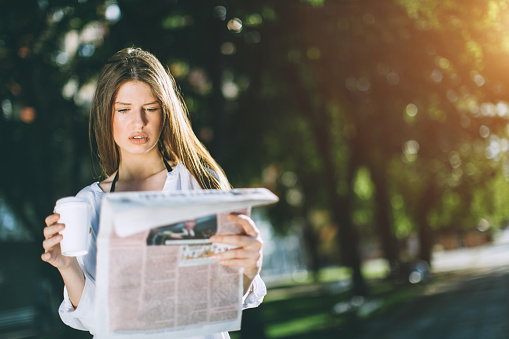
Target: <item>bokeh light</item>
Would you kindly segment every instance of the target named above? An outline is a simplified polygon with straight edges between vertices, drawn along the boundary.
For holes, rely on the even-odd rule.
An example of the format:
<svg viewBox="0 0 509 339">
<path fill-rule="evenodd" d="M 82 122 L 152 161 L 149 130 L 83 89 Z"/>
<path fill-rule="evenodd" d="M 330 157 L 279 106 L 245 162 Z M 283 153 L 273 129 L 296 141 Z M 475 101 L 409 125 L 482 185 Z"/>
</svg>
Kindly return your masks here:
<svg viewBox="0 0 509 339">
<path fill-rule="evenodd" d="M 242 21 L 238 18 L 234 18 L 228 21 L 227 26 L 228 30 L 234 33 L 239 33 L 242 31 L 243 27 Z"/>
<path fill-rule="evenodd" d="M 121 11 L 119 6 L 115 3 L 112 3 L 107 5 L 105 13 L 105 18 L 111 23 L 115 23 L 119 21 L 121 17 Z"/>
<path fill-rule="evenodd" d="M 32 123 L 34 120 L 36 116 L 36 111 L 34 107 L 28 106 L 24 106 L 20 111 L 20 120 L 26 123 Z"/>
<path fill-rule="evenodd" d="M 227 9 L 223 6 L 216 6 L 215 8 L 214 6 L 213 13 L 214 17 L 222 21 L 226 19 Z"/>
</svg>

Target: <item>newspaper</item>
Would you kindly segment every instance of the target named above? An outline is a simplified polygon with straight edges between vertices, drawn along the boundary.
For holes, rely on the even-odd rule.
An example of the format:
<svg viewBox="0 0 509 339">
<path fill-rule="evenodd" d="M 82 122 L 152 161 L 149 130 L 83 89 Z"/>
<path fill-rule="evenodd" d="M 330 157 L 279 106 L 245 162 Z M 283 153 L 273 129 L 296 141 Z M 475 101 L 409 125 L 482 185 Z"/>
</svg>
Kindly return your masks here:
<svg viewBox="0 0 509 339">
<path fill-rule="evenodd" d="M 123 192 L 106 194 L 101 205 L 100 228 L 97 240 L 96 299 L 96 338 L 148 338 L 153 339 L 184 338 L 240 329 L 243 290 L 242 269 L 224 266 L 209 258 L 214 254 L 231 249 L 231 245 L 211 243 L 209 239 L 212 234 L 242 234 L 242 227 L 226 218 L 230 212 L 249 213 L 252 207 L 274 203 L 279 199 L 265 188 L 225 190 L 201 190 L 170 192 Z"/>
</svg>

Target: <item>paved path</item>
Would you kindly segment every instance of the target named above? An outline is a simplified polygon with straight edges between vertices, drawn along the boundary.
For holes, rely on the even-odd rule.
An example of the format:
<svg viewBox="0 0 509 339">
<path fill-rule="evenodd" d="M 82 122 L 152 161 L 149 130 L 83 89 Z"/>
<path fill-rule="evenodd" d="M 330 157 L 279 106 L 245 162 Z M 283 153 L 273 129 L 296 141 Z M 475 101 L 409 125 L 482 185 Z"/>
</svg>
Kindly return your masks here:
<svg viewBox="0 0 509 339">
<path fill-rule="evenodd" d="M 355 331 L 355 335 L 349 334 L 348 338 L 369 339 L 373 338 L 382 339 L 434 339 L 438 338 L 451 339 L 509 339 L 509 230 L 498 241 L 493 245 L 472 249 L 464 249 L 456 251 L 440 253 L 435 256 L 434 269 L 436 274 L 440 276 L 441 283 L 433 283 L 427 289 L 425 295 L 393 312 L 363 323 Z"/>
</svg>

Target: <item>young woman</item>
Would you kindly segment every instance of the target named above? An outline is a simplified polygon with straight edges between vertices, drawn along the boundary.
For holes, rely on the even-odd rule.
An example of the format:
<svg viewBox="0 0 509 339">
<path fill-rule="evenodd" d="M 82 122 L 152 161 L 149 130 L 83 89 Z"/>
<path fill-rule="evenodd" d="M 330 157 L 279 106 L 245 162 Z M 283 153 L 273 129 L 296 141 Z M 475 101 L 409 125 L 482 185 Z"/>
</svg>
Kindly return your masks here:
<svg viewBox="0 0 509 339">
<path fill-rule="evenodd" d="M 100 205 L 105 192 L 134 191 L 166 191 L 202 189 L 206 188 L 229 190 L 230 186 L 221 168 L 213 159 L 192 131 L 185 106 L 172 77 L 155 56 L 143 50 L 128 48 L 117 52 L 104 67 L 99 77 L 90 115 L 90 136 L 97 145 L 97 151 L 106 179 L 85 187 L 76 196 L 86 198 L 93 208 L 89 253 L 82 257 L 66 257 L 61 254 L 60 245 L 63 236 L 59 234 L 66 226 L 59 223 L 59 214 L 53 214 L 47 217 L 43 245 L 45 251 L 40 258 L 58 269 L 64 281 L 64 299 L 59 309 L 63 322 L 72 327 L 94 333 L 94 312 L 96 249 L 96 237 L 98 233 Z M 230 214 L 230 219 L 240 224 L 245 231 L 245 235 L 213 235 L 210 241 L 231 244 L 239 248 L 219 254 L 220 265 L 244 267 L 244 308 L 255 307 L 261 303 L 266 292 L 265 286 L 259 275 L 262 263 L 262 242 L 257 228 L 248 216 Z M 215 333 L 203 338 L 229 338 L 228 333 Z"/>
</svg>

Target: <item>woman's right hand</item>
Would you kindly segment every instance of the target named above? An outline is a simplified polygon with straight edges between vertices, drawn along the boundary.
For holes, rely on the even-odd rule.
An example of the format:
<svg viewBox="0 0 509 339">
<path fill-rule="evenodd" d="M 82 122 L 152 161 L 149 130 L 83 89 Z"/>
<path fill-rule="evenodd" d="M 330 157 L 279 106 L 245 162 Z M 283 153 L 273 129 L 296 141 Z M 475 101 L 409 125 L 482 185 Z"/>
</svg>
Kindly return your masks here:
<svg viewBox="0 0 509 339">
<path fill-rule="evenodd" d="M 64 237 L 58 233 L 65 228 L 65 224 L 57 223 L 61 216 L 58 214 L 52 214 L 45 219 L 46 225 L 43 232 L 45 239 L 43 242 L 43 247 L 45 251 L 41 256 L 42 260 L 49 263 L 58 269 L 63 279 L 68 291 L 70 301 L 75 308 L 78 307 L 85 285 L 85 278 L 76 258 L 74 257 L 62 256 L 60 243 Z"/>
<path fill-rule="evenodd" d="M 45 219 L 46 226 L 43 231 L 45 239 L 43 242 L 43 247 L 45 251 L 41 256 L 42 260 L 49 263 L 55 267 L 60 270 L 70 267 L 75 259 L 74 257 L 69 257 L 61 255 L 60 243 L 64 237 L 59 233 L 65 228 L 65 224 L 57 223 L 61 216 L 58 214 L 52 214 Z"/>
</svg>

